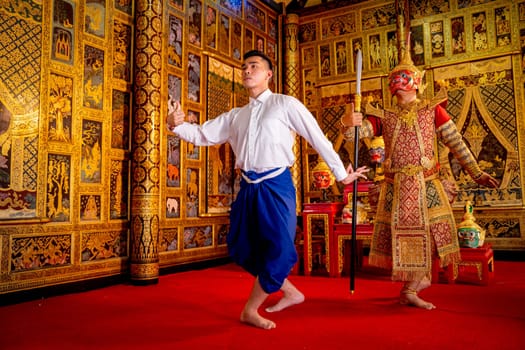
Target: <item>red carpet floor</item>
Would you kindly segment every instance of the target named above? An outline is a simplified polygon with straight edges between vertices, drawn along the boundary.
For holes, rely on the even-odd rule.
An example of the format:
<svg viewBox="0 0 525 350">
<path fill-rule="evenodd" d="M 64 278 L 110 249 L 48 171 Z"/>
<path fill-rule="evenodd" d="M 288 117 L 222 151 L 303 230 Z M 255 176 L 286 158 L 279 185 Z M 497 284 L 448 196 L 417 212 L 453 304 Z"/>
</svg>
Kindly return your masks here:
<svg viewBox="0 0 525 350">
<path fill-rule="evenodd" d="M 263 330 L 241 324 L 238 318 L 252 284 L 252 278 L 234 265 L 230 264 L 199 270 L 161 276 L 158 284 L 151 286 L 136 286 L 123 284 L 77 293 L 24 302 L 0 307 L 0 350 L 39 349 L 187 349 L 191 350 L 208 349 L 278 350 L 315 349 L 482 349 L 501 350 L 525 348 L 525 262 L 495 261 L 495 280 L 488 287 L 469 284 L 435 284 L 421 295 L 434 303 L 438 309 L 430 311 L 399 305 L 396 299 L 401 285 L 390 281 L 389 277 L 365 268 L 357 273 L 355 293 L 349 293 L 349 278 L 291 276 L 291 280 L 305 293 L 307 299 L 304 303 L 271 315 L 278 327 L 273 330 Z M 276 302 L 278 295 L 269 297 L 268 303 Z"/>
</svg>

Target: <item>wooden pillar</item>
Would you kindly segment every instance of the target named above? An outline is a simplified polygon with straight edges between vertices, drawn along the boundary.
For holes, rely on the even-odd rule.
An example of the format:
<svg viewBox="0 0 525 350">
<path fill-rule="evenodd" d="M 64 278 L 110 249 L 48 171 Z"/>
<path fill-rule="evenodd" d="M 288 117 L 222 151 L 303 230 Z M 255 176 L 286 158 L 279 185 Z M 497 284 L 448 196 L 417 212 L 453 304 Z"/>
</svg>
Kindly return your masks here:
<svg viewBox="0 0 525 350">
<path fill-rule="evenodd" d="M 161 125 L 164 125 L 160 114 L 161 100 L 162 42 L 162 16 L 163 4 L 162 0 L 137 0 L 135 4 L 135 9 L 134 96 L 132 134 L 131 217 L 131 249 L 130 256 L 131 260 L 130 271 L 132 281 L 138 284 L 150 284 L 158 282 L 159 270 L 158 246 L 159 242 L 160 160 Z"/>
<path fill-rule="evenodd" d="M 298 36 L 299 24 L 299 16 L 295 14 L 288 14 L 285 19 L 284 54 L 284 73 L 283 90 L 284 94 L 290 95 L 302 100 L 301 95 L 300 62 L 300 57 Z M 291 167 L 292 178 L 297 189 L 296 194 L 297 211 L 300 212 L 302 209 L 303 196 L 301 170 L 301 144 L 300 139 L 297 135 L 294 147 L 294 152 L 296 160 L 295 164 Z"/>
</svg>

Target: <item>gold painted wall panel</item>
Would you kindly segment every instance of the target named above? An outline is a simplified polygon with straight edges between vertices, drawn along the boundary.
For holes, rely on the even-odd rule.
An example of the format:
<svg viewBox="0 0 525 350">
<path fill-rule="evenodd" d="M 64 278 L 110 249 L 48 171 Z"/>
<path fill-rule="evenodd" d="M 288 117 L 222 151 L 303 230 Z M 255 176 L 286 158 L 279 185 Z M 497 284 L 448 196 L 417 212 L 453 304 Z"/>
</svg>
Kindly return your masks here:
<svg viewBox="0 0 525 350">
<path fill-rule="evenodd" d="M 216 59 L 235 69 L 240 68 L 242 52 L 257 46 L 279 62 L 278 11 L 262 1 L 236 2 L 209 0 L 155 1 L 161 12 L 154 28 L 165 34 L 155 36 L 155 48 L 160 54 L 149 57 L 158 69 L 151 73 L 161 92 L 151 91 L 149 98 L 159 111 L 155 117 L 149 112 L 144 113 L 145 124 L 132 133 L 133 106 L 142 102 L 145 95 L 132 89 L 145 75 L 135 73 L 145 56 L 137 55 L 135 35 L 143 22 L 134 18 L 144 9 L 142 1 L 84 0 L 5 0 L 0 6 L 0 294 L 99 277 L 129 273 L 131 258 L 147 263 L 136 267 L 137 273 L 156 274 L 161 268 L 227 256 L 225 239 L 228 228 L 227 212 L 209 218 L 204 211 L 193 210 L 189 198 L 193 196 L 203 209 L 206 202 L 206 150 L 173 139 L 164 127 L 164 119 L 168 110 L 168 99 L 179 100 L 192 121 L 201 123 L 207 120 L 207 94 L 208 58 Z M 148 237 L 153 237 L 155 254 L 132 250 L 134 242 L 148 242 Z M 142 153 L 131 147 L 140 143 L 144 134 L 152 144 L 158 144 L 159 151 L 147 149 Z M 149 180 L 143 183 L 137 180 L 136 164 L 147 164 L 143 170 Z M 208 8 L 213 9 L 216 32 L 208 32 Z M 143 227 L 152 235 L 133 236 L 132 228 Z M 154 160 L 154 164 L 144 163 L 144 154 Z M 244 97 L 236 96 L 235 103 L 244 103 Z M 146 199 L 138 195 L 148 194 L 151 189 L 153 194 Z"/>
<path fill-rule="evenodd" d="M 525 175 L 525 122 L 522 117 L 524 109 L 524 74 L 525 2 L 516 3 L 511 1 L 463 2 L 449 0 L 440 2 L 439 11 L 426 7 L 423 1 L 410 1 L 410 48 L 414 63 L 426 72 L 426 97 L 432 97 L 442 88 L 447 89 L 449 101 L 447 108 L 473 153 L 478 159 L 482 168 L 498 178 L 501 183 L 498 189 L 480 188 L 450 161 L 448 150 L 440 148 L 440 166 L 450 168 L 460 189 L 454 209 L 459 212 L 467 199 L 473 202 L 485 229 L 492 232 L 488 239 L 496 249 L 525 250 L 525 231 L 523 224 L 525 217 L 524 185 Z M 362 102 L 388 106 L 392 103 L 387 86 L 387 75 L 397 62 L 394 1 L 370 1 L 318 14 L 309 14 L 300 18 L 299 33 L 302 61 L 301 72 L 304 100 L 332 141 L 338 148 L 342 159 L 347 160 L 349 154 L 353 154 L 353 147 L 341 141 L 341 133 L 335 132 L 333 121 L 338 119 L 339 113 L 333 101 L 343 101 L 355 93 L 355 52 L 358 47 L 363 51 Z M 305 184 L 305 202 L 318 201 L 321 194 L 313 188 L 308 175 Z M 318 157 L 307 148 L 307 153 L 303 163 L 308 173 L 315 165 Z M 330 93 L 347 82 L 351 87 L 338 93 Z M 359 156 L 359 165 L 366 161 L 366 145 L 362 145 L 365 154 Z M 337 187 L 330 191 L 331 198 L 337 200 Z"/>
</svg>

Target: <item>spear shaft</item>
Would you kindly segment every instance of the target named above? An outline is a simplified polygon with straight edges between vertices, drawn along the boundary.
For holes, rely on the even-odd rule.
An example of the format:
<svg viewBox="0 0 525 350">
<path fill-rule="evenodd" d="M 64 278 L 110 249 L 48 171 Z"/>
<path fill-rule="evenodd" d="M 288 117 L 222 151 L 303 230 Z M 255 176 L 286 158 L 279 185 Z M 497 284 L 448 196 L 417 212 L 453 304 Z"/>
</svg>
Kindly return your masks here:
<svg viewBox="0 0 525 350">
<path fill-rule="evenodd" d="M 352 205 L 352 232 L 351 245 L 350 268 L 350 292 L 353 294 L 355 290 L 355 274 L 357 258 L 356 250 L 357 246 L 357 236 L 356 232 L 357 218 L 357 211 L 358 181 L 357 179 L 353 182 Z M 354 97 L 354 108 L 356 112 L 361 112 L 361 86 L 362 64 L 362 54 L 361 50 L 357 50 L 356 57 L 356 93 Z M 354 126 L 354 169 L 358 169 L 359 143 L 359 126 Z"/>
</svg>

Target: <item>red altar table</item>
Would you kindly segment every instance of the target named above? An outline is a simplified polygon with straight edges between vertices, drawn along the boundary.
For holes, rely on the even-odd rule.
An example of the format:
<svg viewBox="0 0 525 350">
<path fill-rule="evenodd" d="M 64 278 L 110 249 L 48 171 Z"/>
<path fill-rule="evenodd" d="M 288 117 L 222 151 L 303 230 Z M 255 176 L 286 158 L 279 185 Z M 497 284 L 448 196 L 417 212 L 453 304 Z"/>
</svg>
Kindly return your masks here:
<svg viewBox="0 0 525 350">
<path fill-rule="evenodd" d="M 343 224 L 335 224 L 331 241 L 332 245 L 330 249 L 330 264 L 331 264 L 329 273 L 331 277 L 340 277 L 343 269 L 343 264 L 344 260 L 343 255 L 343 245 L 345 240 L 352 240 L 352 223 L 345 223 Z M 373 232 L 373 224 L 356 224 L 357 256 L 358 262 L 362 262 L 362 246 L 363 240 L 367 240 L 371 239 Z"/>
<path fill-rule="evenodd" d="M 304 257 L 303 266 L 305 275 L 310 275 L 312 271 L 312 242 L 315 240 L 324 241 L 325 253 L 325 267 L 329 274 L 331 269 L 331 248 L 333 239 L 332 235 L 335 219 L 340 214 L 345 204 L 336 202 L 334 203 L 304 203 L 302 215 L 304 239 L 303 250 Z"/>
<path fill-rule="evenodd" d="M 447 266 L 444 270 L 441 270 L 435 261 L 433 267 L 433 282 L 439 282 L 439 271 L 445 272 L 444 273 L 447 283 L 462 282 L 468 282 L 487 286 L 494 276 L 494 256 L 491 244 L 486 242 L 482 247 L 476 248 L 460 248 L 461 256 L 461 262 Z"/>
</svg>

